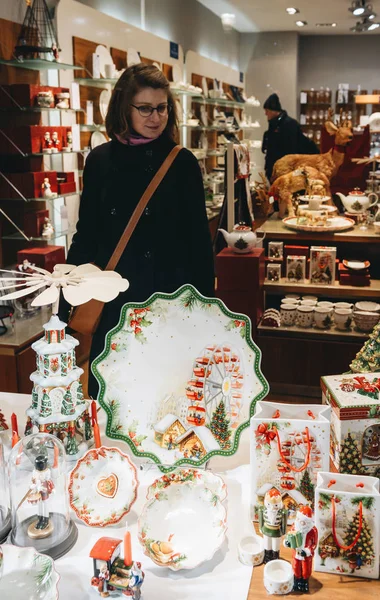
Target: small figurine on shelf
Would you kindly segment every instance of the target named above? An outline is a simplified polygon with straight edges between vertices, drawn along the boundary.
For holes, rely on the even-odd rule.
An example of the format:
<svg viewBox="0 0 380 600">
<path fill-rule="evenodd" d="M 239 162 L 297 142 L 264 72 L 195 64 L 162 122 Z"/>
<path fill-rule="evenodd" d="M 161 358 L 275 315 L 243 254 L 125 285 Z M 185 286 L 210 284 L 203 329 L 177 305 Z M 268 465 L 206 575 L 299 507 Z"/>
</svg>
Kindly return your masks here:
<svg viewBox="0 0 380 600">
<path fill-rule="evenodd" d="M 60 141 L 58 137 L 58 133 L 57 132 L 53 132 L 52 135 L 52 152 L 54 153 L 58 153 L 60 150 Z"/>
<path fill-rule="evenodd" d="M 58 48 L 56 43 L 53 43 L 52 46 L 52 51 L 54 58 L 55 62 L 59 62 L 59 48 Z"/>
<path fill-rule="evenodd" d="M 257 508 L 259 520 L 259 529 L 263 536 L 265 553 L 264 560 L 265 563 L 279 558 L 281 541 L 286 532 L 288 512 L 284 507 L 281 495 L 276 488 L 272 488 L 265 494 L 264 501 L 264 505 L 259 505 Z"/>
<path fill-rule="evenodd" d="M 66 151 L 72 151 L 73 143 L 72 132 L 73 131 L 69 130 L 67 132 L 67 142 L 66 146 L 68 150 Z"/>
<path fill-rule="evenodd" d="M 52 193 L 50 181 L 48 177 L 45 177 L 42 186 L 41 184 L 42 193 L 42 197 L 48 199 L 56 198 L 57 197 L 57 193 L 53 192 Z"/>
<path fill-rule="evenodd" d="M 38 504 L 38 519 L 32 522 L 28 528 L 28 536 L 33 539 L 39 539 L 47 537 L 53 532 L 53 526 L 49 517 L 49 512 L 46 503 L 54 490 L 54 484 L 51 477 L 51 473 L 48 467 L 48 462 L 47 455 L 39 454 L 35 458 L 31 484 L 26 498 L 29 504 Z"/>
<path fill-rule="evenodd" d="M 48 239 L 52 237 L 54 234 L 54 228 L 49 218 L 46 217 L 45 220 L 44 227 L 43 225 L 42 237 L 48 238 Z"/>
<path fill-rule="evenodd" d="M 42 149 L 43 153 L 47 153 L 50 154 L 52 153 L 52 149 L 53 143 L 51 139 L 50 132 L 48 131 L 46 131 L 44 135 L 42 146 Z"/>
<path fill-rule="evenodd" d="M 295 521 L 283 544 L 292 549 L 292 564 L 294 575 L 294 586 L 293 591 L 304 592 L 309 592 L 309 579 L 311 575 L 313 558 L 318 540 L 318 531 L 314 524 L 313 513 L 310 507 L 301 505 L 297 512 Z"/>
</svg>

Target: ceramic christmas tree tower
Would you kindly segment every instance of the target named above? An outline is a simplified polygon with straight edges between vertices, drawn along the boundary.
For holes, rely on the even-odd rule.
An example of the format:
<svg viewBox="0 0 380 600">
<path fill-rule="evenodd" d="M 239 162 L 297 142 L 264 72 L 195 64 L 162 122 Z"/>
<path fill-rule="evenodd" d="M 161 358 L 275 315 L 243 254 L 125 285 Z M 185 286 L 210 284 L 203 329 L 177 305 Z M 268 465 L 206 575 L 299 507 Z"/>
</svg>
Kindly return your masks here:
<svg viewBox="0 0 380 600">
<path fill-rule="evenodd" d="M 374 328 L 368 339 L 356 356 L 356 357 L 350 365 L 351 372 L 357 373 L 376 372 L 380 371 L 380 321 Z"/>
<path fill-rule="evenodd" d="M 36 353 L 37 370 L 29 377 L 33 381 L 32 403 L 27 412 L 27 422 L 25 430 L 25 436 L 33 432 L 33 426 L 37 426 L 39 431 L 56 435 L 64 444 L 69 459 L 77 460 L 92 444 L 93 434 L 88 410 L 89 406 L 85 400 L 79 379 L 84 371 L 76 365 L 75 347 L 80 343 L 65 332 L 66 324 L 61 321 L 57 315 L 53 315 L 45 326 L 45 336 L 31 345 Z"/>
</svg>

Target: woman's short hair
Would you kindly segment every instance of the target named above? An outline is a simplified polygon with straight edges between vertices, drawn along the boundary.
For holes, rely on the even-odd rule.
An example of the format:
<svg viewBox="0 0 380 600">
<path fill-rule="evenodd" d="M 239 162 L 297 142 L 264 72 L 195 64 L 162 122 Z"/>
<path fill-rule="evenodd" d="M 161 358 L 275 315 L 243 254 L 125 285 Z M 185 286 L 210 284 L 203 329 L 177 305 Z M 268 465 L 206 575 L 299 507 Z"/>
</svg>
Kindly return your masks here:
<svg viewBox="0 0 380 600">
<path fill-rule="evenodd" d="M 113 91 L 105 121 L 107 134 L 112 139 L 116 139 L 116 135 L 126 137 L 131 131 L 131 104 L 135 95 L 144 88 L 163 89 L 167 94 L 167 99 L 169 108 L 168 121 L 164 133 L 174 141 L 178 139 L 178 127 L 176 105 L 170 87 L 169 81 L 162 72 L 156 66 L 139 63 L 126 69 L 117 82 Z"/>
</svg>

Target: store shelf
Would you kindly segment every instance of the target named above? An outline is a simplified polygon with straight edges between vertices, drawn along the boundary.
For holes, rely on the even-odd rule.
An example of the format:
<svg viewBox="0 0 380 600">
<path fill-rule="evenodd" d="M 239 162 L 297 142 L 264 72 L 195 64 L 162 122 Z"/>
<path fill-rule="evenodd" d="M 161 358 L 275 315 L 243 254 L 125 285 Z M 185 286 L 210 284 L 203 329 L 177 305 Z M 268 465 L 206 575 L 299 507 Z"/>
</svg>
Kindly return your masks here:
<svg viewBox="0 0 380 600">
<path fill-rule="evenodd" d="M 380 235 L 377 234 L 373 226 L 369 226 L 368 230 L 362 230 L 356 225 L 349 230 L 337 233 L 319 232 L 296 231 L 288 229 L 278 217 L 278 213 L 274 213 L 271 217 L 264 222 L 258 229 L 259 232 L 265 233 L 267 241 L 274 240 L 291 240 L 294 242 L 302 240 L 327 242 L 344 243 L 348 242 L 364 244 L 366 243 L 375 244 L 380 244 Z"/>
<path fill-rule="evenodd" d="M 280 326 L 279 328 L 266 326 L 259 323 L 258 330 L 260 335 L 266 335 L 282 337 L 289 337 L 307 339 L 320 339 L 339 341 L 365 341 L 369 336 L 369 334 L 360 331 L 355 328 L 345 331 L 338 330 L 334 325 L 327 329 L 319 329 L 315 327 L 304 328 L 296 325 L 292 326 Z"/>
<path fill-rule="evenodd" d="M 114 86 L 118 80 L 119 79 L 111 78 L 103 78 L 99 79 L 91 78 L 75 78 L 74 81 L 79 84 L 84 86 L 95 87 L 99 88 L 100 87 L 104 87 L 105 85 L 109 85 Z M 80 69 L 82 67 L 76 67 L 77 69 L 79 68 Z"/>
<path fill-rule="evenodd" d="M 29 237 L 29 241 L 43 241 L 50 242 L 64 236 L 70 235 L 70 234 L 75 232 L 71 230 L 64 230 L 62 231 L 56 231 L 53 236 L 49 237 L 37 236 L 33 236 Z M 3 235 L 2 238 L 4 240 L 21 240 L 26 241 L 24 237 L 18 232 L 13 234 Z"/>
<path fill-rule="evenodd" d="M 312 294 L 332 298 L 380 298 L 380 280 L 371 280 L 371 285 L 367 287 L 361 287 L 344 285 L 340 285 L 338 281 L 331 285 L 316 284 L 312 284 L 308 282 L 302 283 L 298 283 L 288 282 L 285 278 L 281 278 L 279 282 L 264 281 L 264 291 L 269 294 L 278 295 L 283 295 L 291 293 L 304 294 Z"/>
<path fill-rule="evenodd" d="M 66 70 L 83 69 L 79 66 L 41 59 L 14 59 L 10 60 L 0 59 L 0 64 L 12 67 L 14 67 L 40 71 L 41 70 Z"/>
<path fill-rule="evenodd" d="M 46 112 L 54 113 L 55 112 L 64 112 L 75 113 L 79 112 L 84 113 L 84 109 L 58 108 L 42 107 L 29 107 L 13 106 L 15 107 L 0 108 L 0 112 L 7 112 L 15 113 L 24 112 L 28 113 L 29 112 L 33 113 Z"/>
<path fill-rule="evenodd" d="M 95 124 L 91 125 L 84 124 L 80 124 L 79 129 L 80 127 L 80 131 L 85 132 L 94 132 L 98 131 L 105 132 L 106 130 L 106 126 L 103 124 L 99 125 Z"/>
<path fill-rule="evenodd" d="M 194 126 L 190 125 L 186 123 L 182 123 L 178 126 L 182 127 L 201 131 L 225 131 L 226 129 L 225 127 L 213 126 L 200 126 L 202 125 Z"/>
<path fill-rule="evenodd" d="M 30 153 L 14 154 L 0 155 L 0 159 L 3 158 L 19 158 L 36 157 L 40 156 L 47 157 L 54 157 L 63 155 L 78 154 L 84 153 L 86 152 L 90 152 L 90 148 L 86 149 L 83 149 L 75 151 L 74 150 L 70 151 L 62 151 L 54 153 L 45 153 L 41 152 L 37 153 Z"/>
<path fill-rule="evenodd" d="M 203 98 L 203 96 L 201 93 L 197 93 L 190 90 L 185 90 L 177 88 L 173 88 L 171 87 L 170 89 L 173 95 L 180 96 L 184 96 L 196 98 Z"/>
<path fill-rule="evenodd" d="M 243 108 L 248 104 L 244 102 L 231 101 L 231 100 L 220 98 L 213 99 L 211 98 L 206 98 L 202 97 L 201 99 L 195 99 L 194 102 L 203 104 L 214 105 L 225 106 L 233 108 Z"/>
<path fill-rule="evenodd" d="M 71 193 L 64 194 L 60 194 L 56 197 L 54 198 L 44 198 L 40 197 L 36 198 L 25 198 L 21 197 L 15 198 L 0 198 L 0 202 L 3 201 L 17 201 L 32 202 L 36 201 L 49 202 L 53 202 L 63 198 L 71 197 L 72 196 L 78 195 L 81 193 L 79 192 L 73 192 Z"/>
<path fill-rule="evenodd" d="M 221 157 L 225 156 L 226 150 L 227 149 L 222 149 L 224 150 L 211 150 L 207 151 L 207 157 Z"/>
</svg>

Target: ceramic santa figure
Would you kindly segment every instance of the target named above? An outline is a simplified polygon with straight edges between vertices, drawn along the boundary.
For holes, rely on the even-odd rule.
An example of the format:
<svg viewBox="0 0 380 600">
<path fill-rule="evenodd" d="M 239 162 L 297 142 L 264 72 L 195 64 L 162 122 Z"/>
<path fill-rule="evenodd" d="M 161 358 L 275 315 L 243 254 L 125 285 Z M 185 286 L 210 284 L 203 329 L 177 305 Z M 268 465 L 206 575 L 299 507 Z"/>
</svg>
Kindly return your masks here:
<svg viewBox="0 0 380 600">
<path fill-rule="evenodd" d="M 293 591 L 305 592 L 309 592 L 309 585 L 308 581 L 312 572 L 312 562 L 318 540 L 318 531 L 314 524 L 313 514 L 312 509 L 308 506 L 300 506 L 297 512 L 295 521 L 291 529 L 284 542 L 285 546 L 292 548 L 292 564 L 294 575 L 294 586 Z"/>
<path fill-rule="evenodd" d="M 263 536 L 265 552 L 264 561 L 266 563 L 272 560 L 279 558 L 279 554 L 282 538 L 286 532 L 288 511 L 284 508 L 280 492 L 277 489 L 273 488 L 265 494 L 264 501 L 264 506 L 257 506 L 259 521 L 259 529 Z"/>
</svg>

